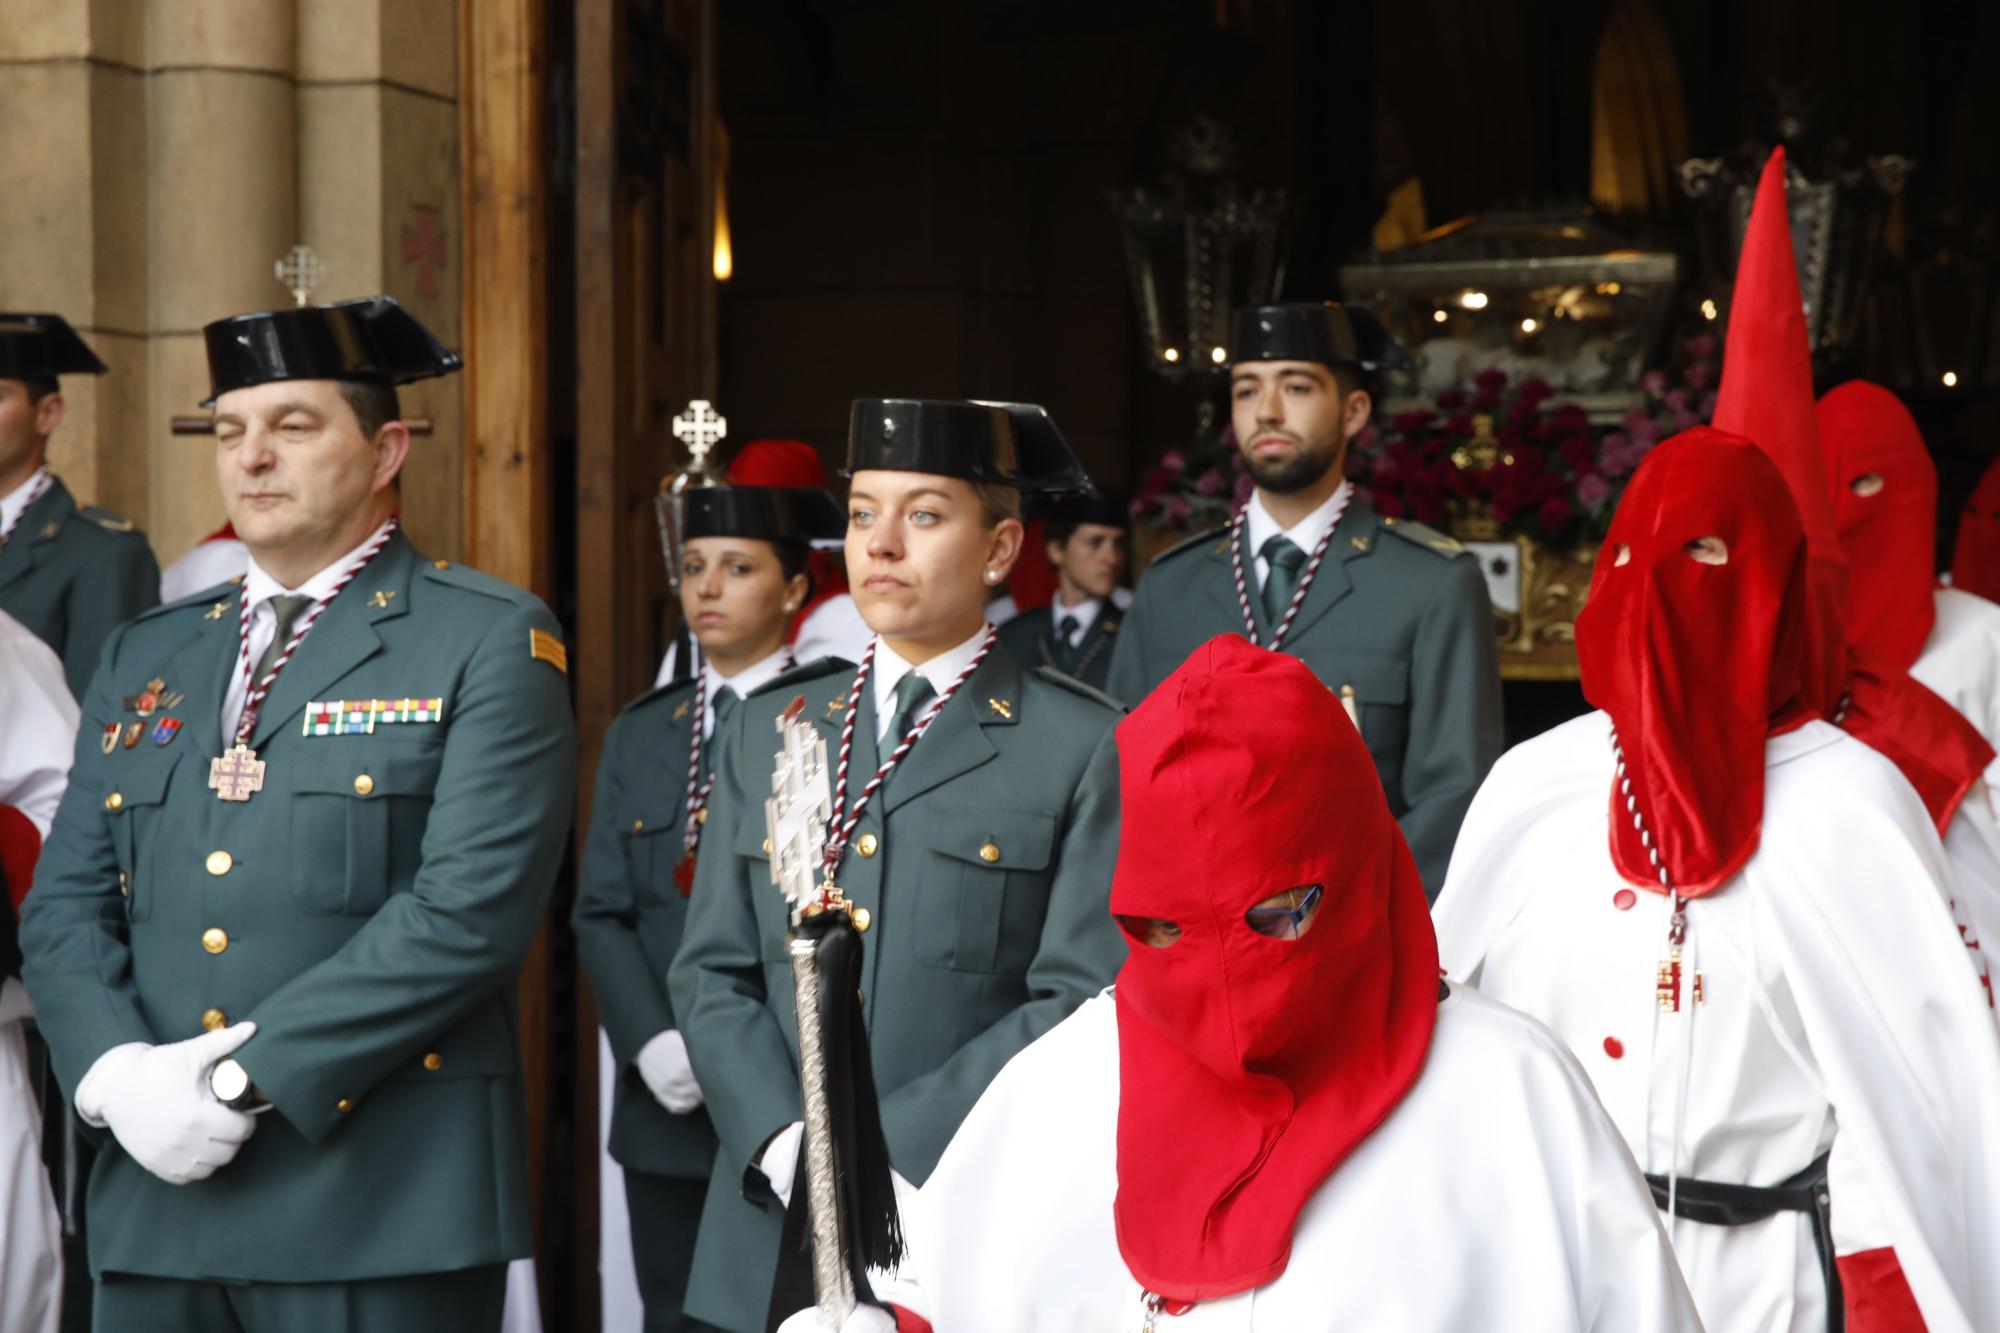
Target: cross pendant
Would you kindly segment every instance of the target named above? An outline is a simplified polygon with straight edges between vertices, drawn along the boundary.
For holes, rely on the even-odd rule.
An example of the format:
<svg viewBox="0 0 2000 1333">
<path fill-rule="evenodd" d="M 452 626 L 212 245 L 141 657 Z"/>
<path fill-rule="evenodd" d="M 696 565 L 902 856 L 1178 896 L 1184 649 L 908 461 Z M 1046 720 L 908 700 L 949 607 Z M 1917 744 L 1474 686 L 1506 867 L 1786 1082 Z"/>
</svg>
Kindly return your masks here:
<svg viewBox="0 0 2000 1333">
<path fill-rule="evenodd" d="M 208 784 L 222 801 L 244 802 L 263 788 L 266 763 L 244 744 L 238 742 L 212 761 Z"/>
</svg>

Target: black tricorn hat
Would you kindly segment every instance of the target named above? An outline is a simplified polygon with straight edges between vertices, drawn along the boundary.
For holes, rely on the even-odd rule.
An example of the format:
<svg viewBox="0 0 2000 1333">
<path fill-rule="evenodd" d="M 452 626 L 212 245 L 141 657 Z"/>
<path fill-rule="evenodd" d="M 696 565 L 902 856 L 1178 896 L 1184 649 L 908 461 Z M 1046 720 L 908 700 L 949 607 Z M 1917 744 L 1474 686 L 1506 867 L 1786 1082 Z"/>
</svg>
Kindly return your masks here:
<svg viewBox="0 0 2000 1333">
<path fill-rule="evenodd" d="M 1110 526 L 1123 529 L 1129 526 L 1130 507 L 1127 498 L 1119 493 L 1091 490 L 1086 492 L 1052 497 L 1042 506 L 1042 515 L 1050 530 L 1073 530 L 1078 526 L 1088 524 Z"/>
<path fill-rule="evenodd" d="M 1333 366 L 1352 366 L 1370 374 L 1386 369 L 1407 369 L 1412 362 L 1372 312 L 1364 306 L 1321 302 L 1276 304 L 1242 309 L 1234 317 L 1229 355 L 1230 364 L 1261 361 L 1311 361 Z"/>
<path fill-rule="evenodd" d="M 680 497 L 683 508 L 681 539 L 733 536 L 765 540 L 802 542 L 840 540 L 845 534 L 847 514 L 829 491 L 818 487 L 789 488 L 754 486 L 717 485 L 688 488 Z"/>
<path fill-rule="evenodd" d="M 1046 411 L 1037 405 L 959 400 L 857 399 L 851 406 L 848 454 L 843 476 L 866 470 L 909 471 L 956 477 L 977 483 L 1013 486 L 1025 493 L 1051 493 L 1084 489 L 1090 482 Z"/>
<path fill-rule="evenodd" d="M 103 374 L 107 368 L 62 316 L 45 313 L 0 313 L 0 379 L 40 379 L 72 374 Z"/>
<path fill-rule="evenodd" d="M 226 392 L 268 382 L 294 380 L 328 380 L 399 385 L 450 373 L 463 367 L 460 355 L 440 342 L 393 298 L 386 295 L 331 304 L 238 315 L 209 324 L 203 330 L 211 373 L 211 394 L 204 407 Z"/>
</svg>

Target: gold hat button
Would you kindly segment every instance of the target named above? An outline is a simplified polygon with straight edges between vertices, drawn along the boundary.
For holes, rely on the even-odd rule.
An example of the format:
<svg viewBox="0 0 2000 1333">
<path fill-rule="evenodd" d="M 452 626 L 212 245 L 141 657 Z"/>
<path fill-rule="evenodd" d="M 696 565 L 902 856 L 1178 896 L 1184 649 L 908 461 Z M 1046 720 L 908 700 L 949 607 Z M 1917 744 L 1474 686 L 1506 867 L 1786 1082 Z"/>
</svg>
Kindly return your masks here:
<svg viewBox="0 0 2000 1333">
<path fill-rule="evenodd" d="M 214 876 L 221 876 L 227 874 L 233 867 L 233 856 L 225 850 L 217 850 L 212 852 L 204 859 L 207 872 Z"/>
<path fill-rule="evenodd" d="M 216 1008 L 211 1008 L 204 1011 L 201 1017 L 201 1025 L 205 1031 L 215 1031 L 227 1026 L 227 1018 L 225 1012 Z"/>
<path fill-rule="evenodd" d="M 113 791 L 104 798 L 104 806 L 107 810 L 116 811 L 123 807 L 123 795 L 117 791 Z"/>
<path fill-rule="evenodd" d="M 851 912 L 852 923 L 856 931 L 865 934 L 870 928 L 872 924 L 872 914 L 864 907 L 854 907 Z"/>
<path fill-rule="evenodd" d="M 336 1109 L 339 1114 L 344 1115 L 350 1113 L 353 1108 L 353 1104 L 351 1100 L 344 1098 L 340 1098 L 336 1104 Z"/>
<path fill-rule="evenodd" d="M 375 788 L 375 783 L 372 777 L 365 772 L 356 776 L 353 781 L 353 788 L 357 795 L 364 796 L 371 795 Z"/>
<path fill-rule="evenodd" d="M 226 932 L 219 928 L 209 928 L 202 933 L 201 940 L 202 947 L 209 953 L 218 955 L 224 952 L 229 946 L 229 938 Z"/>
<path fill-rule="evenodd" d="M 990 842 L 980 847 L 978 854 L 981 860 L 990 864 L 1000 860 L 1001 852 L 997 845 Z"/>
<path fill-rule="evenodd" d="M 869 833 L 865 833 L 856 841 L 856 850 L 864 857 L 873 857 L 878 851 L 880 843 L 876 835 Z"/>
<path fill-rule="evenodd" d="M 422 1060 L 423 1068 L 428 1071 L 435 1072 L 441 1069 L 444 1062 L 442 1056 L 439 1052 L 433 1051 L 425 1054 Z"/>
</svg>

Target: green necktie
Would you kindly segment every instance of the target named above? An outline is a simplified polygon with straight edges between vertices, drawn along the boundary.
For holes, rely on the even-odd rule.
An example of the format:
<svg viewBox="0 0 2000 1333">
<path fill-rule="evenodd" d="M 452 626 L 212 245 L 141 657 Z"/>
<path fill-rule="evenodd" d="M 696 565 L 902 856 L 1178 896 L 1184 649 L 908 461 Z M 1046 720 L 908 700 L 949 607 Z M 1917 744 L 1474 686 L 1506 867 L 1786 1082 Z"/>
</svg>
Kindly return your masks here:
<svg viewBox="0 0 2000 1333">
<path fill-rule="evenodd" d="M 1269 627 L 1275 632 L 1294 596 L 1307 553 L 1282 534 L 1271 536 L 1262 546 L 1260 554 L 1268 563 L 1269 569 L 1262 588 L 1262 602 Z"/>
<path fill-rule="evenodd" d="M 276 618 L 275 629 L 270 643 L 262 655 L 251 676 L 252 686 L 261 681 L 283 651 L 300 617 L 313 600 L 310 596 L 301 594 L 275 596 L 270 599 Z"/>
<path fill-rule="evenodd" d="M 701 767 L 705 775 L 713 771 L 713 759 L 716 744 L 719 740 L 730 717 L 740 701 L 739 697 L 732 687 L 724 685 L 717 689 L 712 705 L 714 720 L 709 739 L 711 743 L 703 747 Z"/>
<path fill-rule="evenodd" d="M 1059 669 L 1068 670 L 1074 663 L 1078 646 L 1075 641 L 1079 624 L 1077 617 L 1065 614 L 1058 625 L 1058 635 L 1059 643 L 1057 655 Z"/>
<path fill-rule="evenodd" d="M 923 708 L 935 694 L 934 686 L 920 673 L 913 669 L 901 679 L 895 688 L 896 708 L 888 731 L 882 743 L 891 754 L 917 720 Z"/>
</svg>

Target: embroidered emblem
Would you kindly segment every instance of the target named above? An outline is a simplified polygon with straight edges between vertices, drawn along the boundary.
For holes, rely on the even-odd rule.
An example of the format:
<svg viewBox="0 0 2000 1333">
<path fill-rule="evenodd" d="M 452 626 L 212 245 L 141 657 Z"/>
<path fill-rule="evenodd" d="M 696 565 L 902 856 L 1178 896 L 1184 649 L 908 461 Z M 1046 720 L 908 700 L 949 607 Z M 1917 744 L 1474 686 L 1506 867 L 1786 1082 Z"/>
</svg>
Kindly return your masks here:
<svg viewBox="0 0 2000 1333">
<path fill-rule="evenodd" d="M 540 629 L 531 629 L 531 658 L 547 662 L 566 675 L 567 671 L 567 646 L 555 635 Z"/>
</svg>

